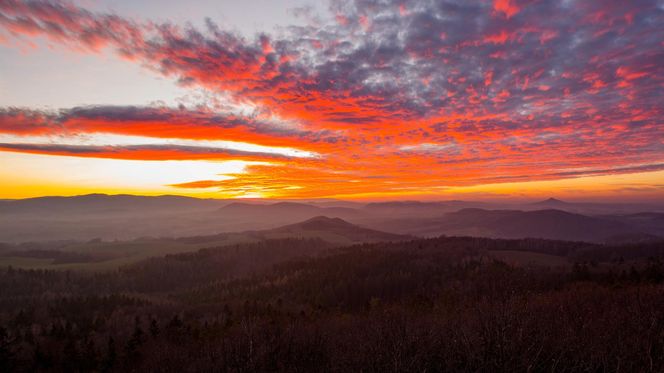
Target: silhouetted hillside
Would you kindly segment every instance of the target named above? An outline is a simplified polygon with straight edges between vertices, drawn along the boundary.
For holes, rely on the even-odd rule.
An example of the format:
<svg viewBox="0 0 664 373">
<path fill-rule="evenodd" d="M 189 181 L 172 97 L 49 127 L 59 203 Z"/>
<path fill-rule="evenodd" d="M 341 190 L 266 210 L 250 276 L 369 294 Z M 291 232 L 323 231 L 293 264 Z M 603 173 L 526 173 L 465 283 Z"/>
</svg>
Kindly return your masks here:
<svg viewBox="0 0 664 373">
<path fill-rule="evenodd" d="M 274 229 L 267 232 L 284 234 L 295 237 L 302 235 L 307 236 L 317 233 L 327 233 L 319 238 L 326 239 L 326 236 L 336 236 L 349 243 L 366 242 L 395 241 L 401 241 L 415 238 L 410 236 L 388 233 L 371 229 L 363 228 L 345 221 L 339 218 L 330 218 L 323 216 L 318 216 L 302 222 Z M 334 242 L 339 240 L 332 237 L 328 240 Z"/>
<path fill-rule="evenodd" d="M 555 198 L 548 198 L 548 199 L 541 201 L 533 203 L 532 204 L 533 206 L 537 206 L 541 208 L 553 208 L 553 209 L 567 206 L 570 204 L 566 202 Z"/>
<path fill-rule="evenodd" d="M 600 217 L 603 219 L 620 222 L 637 228 L 639 231 L 652 236 L 664 237 L 664 213 L 650 212 L 641 212 L 643 213 L 619 215 L 605 215 Z"/>
<path fill-rule="evenodd" d="M 395 228 L 390 230 L 416 235 L 433 236 L 444 234 L 449 235 L 460 235 L 502 238 L 523 238 L 527 237 L 566 240 L 575 240 L 597 242 L 602 242 L 613 236 L 642 233 L 637 229 L 623 222 L 581 215 L 553 209 L 530 211 L 505 210 L 463 209 L 456 212 L 449 213 L 437 218 L 416 220 L 411 222 L 393 222 L 391 226 Z M 395 230 L 402 223 L 409 228 L 402 230 Z M 390 229 L 387 226 L 381 229 Z"/>
<path fill-rule="evenodd" d="M 216 235 L 185 237 L 174 239 L 179 242 L 194 244 L 214 243 L 218 244 L 226 240 L 233 243 L 243 240 L 247 242 L 258 240 L 263 240 L 289 238 L 302 238 L 319 239 L 333 245 L 345 245 L 363 242 L 400 241 L 415 238 L 411 236 L 394 234 L 365 228 L 355 225 L 338 218 L 331 218 L 323 216 L 318 216 L 308 220 L 272 229 L 231 233 L 221 233 Z"/>
</svg>

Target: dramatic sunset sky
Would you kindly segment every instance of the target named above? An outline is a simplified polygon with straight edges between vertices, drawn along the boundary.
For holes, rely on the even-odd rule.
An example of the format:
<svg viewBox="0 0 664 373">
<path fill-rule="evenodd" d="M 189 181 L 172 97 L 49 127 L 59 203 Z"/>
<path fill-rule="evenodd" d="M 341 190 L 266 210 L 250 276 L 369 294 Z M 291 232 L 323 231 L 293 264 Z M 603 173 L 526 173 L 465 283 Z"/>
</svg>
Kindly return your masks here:
<svg viewBox="0 0 664 373">
<path fill-rule="evenodd" d="M 202 1 L 130 0 L 30 1 L 0 0 L 0 198 L 96 193 L 175 194 L 223 198 L 233 197 L 385 199 L 485 199 L 549 197 L 646 201 L 664 200 L 664 0 L 497 0 L 493 1 L 409 0 L 206 0 Z"/>
</svg>

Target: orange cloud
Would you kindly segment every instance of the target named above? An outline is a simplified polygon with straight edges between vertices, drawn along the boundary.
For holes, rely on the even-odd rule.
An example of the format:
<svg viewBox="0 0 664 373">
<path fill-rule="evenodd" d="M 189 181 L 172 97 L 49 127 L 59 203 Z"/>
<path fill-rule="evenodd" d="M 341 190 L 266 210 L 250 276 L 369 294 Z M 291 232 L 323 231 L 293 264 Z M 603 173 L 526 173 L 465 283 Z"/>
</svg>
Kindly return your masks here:
<svg viewBox="0 0 664 373">
<path fill-rule="evenodd" d="M 0 109 L 0 136 L 3 151 L 99 158 L 154 160 L 237 160 L 265 162 L 221 181 L 209 177 L 171 184 L 178 188 L 223 190 L 283 197 L 416 193 L 496 183 L 561 179 L 661 169 L 663 131 L 661 29 L 639 15 L 662 13 L 654 2 L 607 6 L 593 1 L 564 4 L 551 0 L 533 2 L 525 12 L 515 1 L 497 0 L 492 7 L 472 4 L 408 7 L 395 0 L 340 9 L 333 24 L 301 29 L 277 37 L 262 35 L 252 41 L 209 22 L 207 29 L 139 21 L 111 14 L 95 13 L 68 3 L 8 1 L 0 3 L 0 29 L 16 37 L 31 39 L 41 36 L 84 53 L 104 48 L 186 86 L 221 95 L 235 105 L 248 104 L 257 109 L 251 115 L 210 109 L 95 105 L 51 111 L 11 108 Z M 72 138 L 99 135 L 151 138 L 147 143 L 118 144 L 68 143 Z M 295 156 L 261 150 L 250 150 L 252 146 L 288 148 L 316 156 Z M 202 145 L 207 141 L 244 142 L 243 150 Z M 49 138 L 39 143 L 20 140 L 33 135 Z M 163 143 L 175 140 L 194 140 L 194 145 Z"/>
</svg>

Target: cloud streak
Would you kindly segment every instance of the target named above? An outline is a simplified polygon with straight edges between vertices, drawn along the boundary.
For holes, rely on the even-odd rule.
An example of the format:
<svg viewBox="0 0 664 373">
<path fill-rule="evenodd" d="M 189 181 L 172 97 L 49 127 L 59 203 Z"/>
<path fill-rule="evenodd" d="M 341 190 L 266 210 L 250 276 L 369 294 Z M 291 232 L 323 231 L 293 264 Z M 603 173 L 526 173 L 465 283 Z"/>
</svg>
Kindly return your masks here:
<svg viewBox="0 0 664 373">
<path fill-rule="evenodd" d="M 30 153 L 102 158 L 141 160 L 193 160 L 197 159 L 208 160 L 233 160 L 256 161 L 285 160 L 291 158 L 284 155 L 272 153 L 264 153 L 222 148 L 206 147 L 202 146 L 162 145 L 147 144 L 143 145 L 109 145 L 105 146 L 97 145 L 46 144 L 34 143 L 0 143 L 0 150 Z"/>
</svg>

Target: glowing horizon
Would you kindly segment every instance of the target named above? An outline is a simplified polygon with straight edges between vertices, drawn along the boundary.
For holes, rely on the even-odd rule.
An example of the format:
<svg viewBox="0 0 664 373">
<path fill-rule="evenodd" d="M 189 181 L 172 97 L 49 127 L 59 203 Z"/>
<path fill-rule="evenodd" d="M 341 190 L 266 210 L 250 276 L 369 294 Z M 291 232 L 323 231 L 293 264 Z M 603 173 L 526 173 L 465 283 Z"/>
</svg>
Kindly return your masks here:
<svg viewBox="0 0 664 373">
<path fill-rule="evenodd" d="M 549 198 L 634 201 L 664 201 L 664 5 L 654 0 L 632 2 L 499 0 L 457 3 L 395 0 L 375 1 L 332 0 L 323 11 L 304 0 L 285 2 L 278 8 L 292 7 L 295 19 L 280 15 L 270 21 L 280 28 L 252 30 L 245 19 L 237 18 L 235 27 L 217 25 L 214 20 L 185 24 L 176 5 L 164 6 L 156 17 L 148 5 L 127 12 L 124 5 L 117 10 L 84 2 L 1 1 L 0 5 L 0 66 L 12 75 L 0 78 L 0 199 L 95 193 L 155 195 L 166 194 L 219 198 L 335 198 L 357 200 L 417 199 L 528 199 Z M 200 12 L 205 15 L 211 5 L 202 3 Z"/>
</svg>

